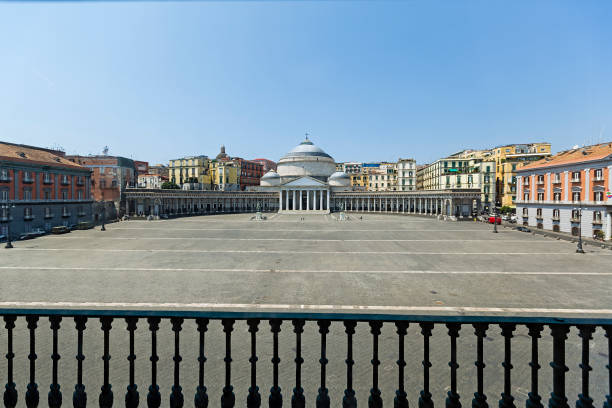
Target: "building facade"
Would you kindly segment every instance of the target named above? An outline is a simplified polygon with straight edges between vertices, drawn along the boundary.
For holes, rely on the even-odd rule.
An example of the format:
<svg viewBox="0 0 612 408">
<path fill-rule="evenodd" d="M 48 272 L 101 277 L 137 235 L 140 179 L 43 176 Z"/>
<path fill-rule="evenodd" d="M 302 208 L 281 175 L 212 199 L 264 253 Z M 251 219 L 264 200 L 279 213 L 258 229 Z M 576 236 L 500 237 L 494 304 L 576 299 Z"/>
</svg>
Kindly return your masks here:
<svg viewBox="0 0 612 408">
<path fill-rule="evenodd" d="M 585 236 L 610 240 L 612 231 L 612 142 L 564 151 L 517 169 L 517 215 L 519 223 L 536 228 Z"/>
<path fill-rule="evenodd" d="M 397 162 L 397 191 L 412 191 L 416 189 L 416 161 L 413 159 L 404 159 L 400 158 Z"/>
<path fill-rule="evenodd" d="M 446 158 L 440 159 L 431 164 L 425 166 L 418 170 L 417 178 L 422 178 L 422 190 L 441 190 L 478 189 L 481 193 L 482 210 L 489 211 L 493 208 L 495 195 L 495 162 L 479 158 L 470 158 L 466 157 L 466 152 L 460 152 Z"/>
<path fill-rule="evenodd" d="M 249 187 L 254 186 L 259 186 L 261 177 L 264 175 L 264 167 L 262 163 L 252 160 L 247 160 L 240 158 L 233 158 L 232 160 L 238 164 L 239 168 L 239 178 L 238 183 L 240 187 L 240 190 L 244 190 Z"/>
<path fill-rule="evenodd" d="M 134 164 L 137 175 L 149 174 L 149 163 L 144 161 L 138 161 L 134 160 Z"/>
<path fill-rule="evenodd" d="M 149 170 L 148 174 L 155 175 L 160 175 L 165 177 L 169 180 L 169 173 L 168 166 L 161 164 L 157 164 L 155 165 L 149 166 Z"/>
<path fill-rule="evenodd" d="M 211 185 L 210 168 L 210 159 L 204 155 L 198 156 L 189 156 L 169 161 L 168 172 L 169 181 L 181 186 L 186 183 L 199 183 L 203 185 Z"/>
<path fill-rule="evenodd" d="M 133 160 L 118 156 L 108 156 L 104 155 L 86 156 L 71 155 L 65 157 L 69 160 L 91 170 L 91 193 L 94 201 L 112 201 L 115 205 L 118 214 L 123 214 L 125 210 L 124 192 L 126 188 L 135 186 L 138 182 L 136 168 Z"/>
<path fill-rule="evenodd" d="M 277 167 L 277 163 L 273 161 L 268 159 L 262 158 L 258 158 L 256 159 L 251 160 L 258 163 L 260 163 L 263 167 L 263 172 L 264 174 L 271 170 L 276 171 Z"/>
<path fill-rule="evenodd" d="M 0 235 L 6 239 L 10 229 L 11 239 L 16 239 L 23 234 L 40 230 L 49 231 L 55 226 L 63 225 L 68 226 L 75 225 L 82 221 L 92 221 L 92 208 L 90 170 L 66 159 L 64 152 L 10 143 L 0 143 Z"/>
<path fill-rule="evenodd" d="M 519 144 L 500 146 L 488 151 L 489 160 L 493 160 L 495 164 L 496 190 L 496 201 L 498 206 L 509 206 L 514 208 L 516 206 L 517 190 L 516 181 L 517 169 L 523 166 L 551 155 L 551 144 L 546 142 L 541 143 Z"/>
<path fill-rule="evenodd" d="M 164 182 L 168 181 L 168 178 L 164 176 L 156 174 L 143 174 L 138 176 L 138 187 L 140 188 L 157 189 L 161 189 Z"/>
</svg>

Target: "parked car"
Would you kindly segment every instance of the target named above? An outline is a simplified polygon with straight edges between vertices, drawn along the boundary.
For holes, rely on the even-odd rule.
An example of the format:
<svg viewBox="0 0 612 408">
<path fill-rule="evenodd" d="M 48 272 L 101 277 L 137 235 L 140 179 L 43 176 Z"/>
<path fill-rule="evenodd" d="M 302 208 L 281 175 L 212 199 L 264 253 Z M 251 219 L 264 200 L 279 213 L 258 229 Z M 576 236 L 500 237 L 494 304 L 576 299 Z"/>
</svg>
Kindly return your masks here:
<svg viewBox="0 0 612 408">
<path fill-rule="evenodd" d="M 93 224 L 91 222 L 87 222 L 86 221 L 82 222 L 79 222 L 76 227 L 76 229 L 81 230 L 85 230 L 93 228 Z"/>
<path fill-rule="evenodd" d="M 532 231 L 528 228 L 523 226 L 520 226 L 516 227 L 517 232 L 518 231 L 526 232 L 530 232 Z"/>
<path fill-rule="evenodd" d="M 489 217 L 488 222 L 491 224 L 495 223 L 499 225 L 500 225 L 502 220 L 500 216 L 496 216 L 498 217 L 492 215 L 492 216 Z"/>
<path fill-rule="evenodd" d="M 26 240 L 31 239 L 45 235 L 47 233 L 43 230 L 38 229 L 22 234 L 19 238 L 19 240 Z"/>
<path fill-rule="evenodd" d="M 51 229 L 51 233 L 54 234 L 63 234 L 71 232 L 70 228 L 66 226 L 56 226 Z"/>
</svg>

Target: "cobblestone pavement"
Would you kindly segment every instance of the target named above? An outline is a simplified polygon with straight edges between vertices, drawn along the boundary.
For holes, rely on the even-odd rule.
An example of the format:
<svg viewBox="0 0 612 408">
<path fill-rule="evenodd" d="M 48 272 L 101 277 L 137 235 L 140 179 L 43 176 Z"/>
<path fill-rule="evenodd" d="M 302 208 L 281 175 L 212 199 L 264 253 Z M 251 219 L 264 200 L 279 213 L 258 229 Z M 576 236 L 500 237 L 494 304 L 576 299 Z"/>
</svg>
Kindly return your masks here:
<svg viewBox="0 0 612 408">
<path fill-rule="evenodd" d="M 157 221 L 129 221 L 107 225 L 107 231 L 92 230 L 17 242 L 13 250 L 0 249 L 0 307 L 113 308 L 266 311 L 272 310 L 422 314 L 488 314 L 586 317 L 612 315 L 612 251 L 587 245 L 585 255 L 576 254 L 573 243 L 500 228 L 494 235 L 489 225 L 469 222 L 443 222 L 420 217 L 377 215 L 352 216 L 343 223 L 330 216 L 294 216 L 271 214 L 266 221 L 250 221 L 250 215 L 224 215 Z M 224 374 L 224 341 L 221 323 L 212 321 L 207 337 L 206 379 L 212 406 L 218 405 Z M 328 386 L 334 407 L 339 405 L 345 386 L 346 339 L 341 324 L 332 324 L 329 340 Z M 90 402 L 96 404 L 102 380 L 102 349 L 100 323 L 91 319 L 85 332 L 85 380 Z M 127 381 L 127 330 L 124 322 L 115 320 L 111 334 L 111 374 L 116 404 L 122 405 Z M 432 341 L 432 391 L 436 404 L 443 404 L 449 381 L 449 340 L 444 327 L 436 327 Z M 197 332 L 192 321 L 186 321 L 181 336 L 181 381 L 187 406 L 191 406 L 197 382 Z M 355 385 L 360 406 L 365 404 L 371 385 L 371 337 L 367 324 L 358 324 L 355 339 Z M 60 334 L 60 377 L 65 403 L 69 405 L 76 376 L 76 333 L 73 320 L 64 320 Z M 530 340 L 524 327 L 519 327 L 513 340 L 513 392 L 517 406 L 524 404 L 529 385 Z M 502 390 L 503 341 L 499 327 L 491 327 L 485 346 L 488 403 L 495 405 Z M 249 378 L 249 353 L 247 325 L 238 321 L 233 339 L 233 381 L 239 407 L 245 404 Z M 472 327 L 463 326 L 459 343 L 459 391 L 464 405 L 470 403 L 475 387 L 475 338 Z M 397 384 L 397 335 L 388 323 L 381 334 L 381 387 L 386 406 L 391 404 Z M 407 373 L 406 386 L 410 402 L 414 407 L 422 386 L 422 338 L 417 326 L 411 326 L 406 340 Z M 313 406 L 318 386 L 318 334 L 316 324 L 307 323 L 303 339 L 304 383 L 308 406 Z M 281 386 L 288 405 L 294 384 L 295 339 L 290 322 L 284 322 L 280 336 Z M 600 328 L 591 343 L 592 391 L 597 406 L 605 395 L 607 346 Z M 42 319 L 37 334 L 37 379 L 41 392 L 41 405 L 45 405 L 50 375 L 50 333 L 47 319 Z M 265 405 L 271 382 L 271 336 L 269 325 L 263 321 L 258 334 L 258 381 Z M 161 324 L 159 341 L 161 393 L 166 406 L 172 380 L 172 334 L 168 322 Z M 143 407 L 149 381 L 149 333 L 143 320 L 137 331 L 137 380 Z M 24 319 L 18 319 L 15 333 L 16 371 L 21 407 L 27 381 L 28 345 Z M 568 394 L 570 405 L 580 391 L 579 375 L 580 339 L 574 329 L 567 340 Z M 541 339 L 541 394 L 547 402 L 551 380 L 551 342 L 548 328 Z M 6 360 L 0 361 L 0 382 L 6 383 Z M 6 350 L 6 330 L 0 329 L 0 350 Z"/>
</svg>

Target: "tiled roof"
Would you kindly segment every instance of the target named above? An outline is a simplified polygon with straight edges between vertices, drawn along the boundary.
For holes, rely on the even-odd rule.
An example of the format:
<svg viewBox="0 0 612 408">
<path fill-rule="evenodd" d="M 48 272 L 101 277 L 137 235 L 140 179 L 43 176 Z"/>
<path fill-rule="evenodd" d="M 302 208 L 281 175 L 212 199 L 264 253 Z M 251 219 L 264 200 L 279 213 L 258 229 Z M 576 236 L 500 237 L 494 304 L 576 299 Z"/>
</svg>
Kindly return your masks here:
<svg viewBox="0 0 612 408">
<path fill-rule="evenodd" d="M 538 169 L 591 161 L 601 160 L 610 157 L 612 158 L 612 142 L 609 142 L 600 144 L 582 147 L 564 151 L 524 166 L 516 170 L 521 171 Z"/>
<path fill-rule="evenodd" d="M 86 171 L 90 170 L 86 168 L 70 161 L 64 157 L 55 154 L 51 151 L 30 146 L 8 143 L 4 142 L 0 142 L 0 160 L 14 162 L 20 162 L 25 164 L 29 163 L 44 166 L 63 168 L 68 168 L 76 170 L 82 170 Z"/>
</svg>

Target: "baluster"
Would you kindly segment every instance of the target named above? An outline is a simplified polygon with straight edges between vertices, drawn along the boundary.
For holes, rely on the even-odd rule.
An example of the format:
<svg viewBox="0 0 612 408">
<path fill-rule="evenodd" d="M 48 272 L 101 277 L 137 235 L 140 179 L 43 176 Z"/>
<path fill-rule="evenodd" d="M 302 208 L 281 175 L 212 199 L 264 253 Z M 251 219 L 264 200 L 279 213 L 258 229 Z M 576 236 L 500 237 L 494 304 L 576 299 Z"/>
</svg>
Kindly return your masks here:
<svg viewBox="0 0 612 408">
<path fill-rule="evenodd" d="M 529 330 L 529 336 L 531 337 L 532 347 L 532 359 L 529 364 L 531 368 L 531 390 L 528 394 L 528 399 L 526 402 L 526 408 L 543 408 L 541 401 L 541 397 L 538 390 L 538 370 L 542 367 L 539 365 L 538 350 L 538 340 L 541 336 L 541 332 L 543 329 L 543 325 L 539 324 L 529 324 L 527 326 Z"/>
<path fill-rule="evenodd" d="M 26 315 L 27 326 L 30 333 L 30 351 L 28 358 L 30 361 L 30 381 L 27 387 L 27 391 L 25 397 L 27 407 L 32 408 L 37 407 L 39 403 L 39 393 L 37 385 L 35 381 L 35 362 L 37 358 L 35 351 L 35 331 L 39 317 L 38 316 Z"/>
<path fill-rule="evenodd" d="M 85 391 L 85 387 L 82 381 L 82 363 L 85 358 L 83 354 L 83 332 L 86 327 L 87 317 L 83 316 L 76 316 L 74 318 L 77 331 L 77 353 L 76 357 L 77 361 L 77 384 L 75 385 L 75 389 L 73 393 L 73 408 L 85 408 L 87 403 L 87 395 Z"/>
<path fill-rule="evenodd" d="M 251 336 L 251 356 L 249 359 L 251 366 L 251 384 L 249 389 L 249 393 L 247 399 L 247 408 L 256 408 L 260 407 L 261 403 L 261 397 L 258 386 L 256 384 L 256 363 L 258 360 L 256 353 L 256 334 L 258 330 L 258 326 L 261 320 L 255 319 L 248 319 L 247 322 Z"/>
<path fill-rule="evenodd" d="M 182 392 L 182 388 L 180 385 L 180 362 L 182 361 L 182 357 L 180 356 L 179 337 L 183 320 L 182 318 L 171 318 L 172 329 L 175 334 L 174 339 L 175 351 L 173 359 L 174 363 L 174 383 L 170 397 L 170 408 L 181 408 L 184 403 L 184 398 Z"/>
<path fill-rule="evenodd" d="M 139 404 L 139 394 L 137 390 L 137 385 L 134 383 L 135 365 L 136 356 L 134 350 L 134 332 L 137 327 L 138 318 L 134 317 L 126 317 L 127 329 L 129 332 L 129 343 L 130 353 L 127 359 L 129 362 L 129 380 L 130 382 L 127 388 L 125 399 L 126 408 L 136 408 Z"/>
<path fill-rule="evenodd" d="M 104 349 L 104 353 L 102 358 L 103 362 L 104 377 L 103 380 L 104 381 L 99 398 L 99 404 L 101 408 L 110 408 L 113 404 L 113 398 L 112 387 L 109 381 L 109 362 L 111 358 L 109 351 L 109 336 L 113 319 L 112 317 L 100 317 L 101 326 L 104 336 L 103 345 Z"/>
<path fill-rule="evenodd" d="M 344 324 L 345 328 L 345 332 L 347 335 L 347 357 L 346 361 L 347 369 L 347 387 L 344 393 L 343 402 L 343 408 L 357 408 L 357 402 L 353 388 L 352 368 L 354 364 L 353 355 L 353 336 L 355 332 L 355 328 L 357 323 L 356 321 L 345 321 Z"/>
<path fill-rule="evenodd" d="M 401 321 L 395 323 L 397 329 L 398 339 L 398 358 L 397 362 L 398 368 L 398 388 L 396 391 L 396 396 L 394 399 L 394 408 L 408 408 L 407 393 L 405 392 L 404 381 L 404 372 L 406 364 L 404 353 L 404 340 L 409 324 L 406 322 Z"/>
<path fill-rule="evenodd" d="M 51 357 L 52 361 L 52 383 L 50 386 L 50 390 L 48 394 L 48 404 L 50 408 L 59 408 L 62 404 L 62 394 L 60 390 L 60 386 L 58 383 L 58 363 L 60 356 L 58 353 L 58 332 L 62 318 L 59 316 L 49 316 L 50 323 L 50 327 L 53 333 L 52 336 L 52 353 Z"/>
<path fill-rule="evenodd" d="M 431 399 L 432 395 L 429 390 L 429 370 L 432 366 L 429 355 L 429 338 L 432 334 L 432 330 L 434 326 L 434 324 L 430 322 L 420 323 L 421 330 L 424 340 L 423 350 L 424 354 L 424 359 L 422 363 L 423 367 L 423 371 L 424 385 L 423 389 L 420 394 L 419 401 L 419 408 L 433 408 L 434 406 L 433 400 Z"/>
<path fill-rule="evenodd" d="M 270 391 L 269 402 L 269 408 L 278 408 L 282 407 L 282 398 L 281 389 L 278 385 L 278 366 L 280 362 L 280 359 L 278 355 L 278 334 L 281 329 L 282 320 L 276 319 L 271 319 L 270 322 L 271 330 L 273 334 L 273 357 L 271 361 L 273 364 L 273 385 Z"/>
<path fill-rule="evenodd" d="M 7 360 L 8 379 L 3 397 L 5 407 L 12 408 L 16 406 L 18 397 L 15 383 L 13 377 L 13 360 L 15 356 L 13 352 L 13 330 L 15 326 L 16 316 L 4 316 L 5 326 L 8 332 L 8 337 L 7 341 L 8 351 L 6 355 Z"/>
<path fill-rule="evenodd" d="M 198 359 L 199 365 L 199 381 L 194 400 L 194 404 L 196 408 L 206 408 L 209 402 L 207 392 L 205 385 L 204 365 L 207 360 L 205 356 L 205 334 L 210 319 L 198 318 L 196 321 L 199 334 L 199 355 Z"/>
<path fill-rule="evenodd" d="M 473 394 L 475 398 L 472 401 L 472 408 L 488 408 L 487 398 L 484 392 L 484 377 L 483 372 L 485 365 L 483 355 L 483 340 L 486 336 L 486 332 L 488 328 L 488 324 L 484 323 L 474 323 L 475 334 L 477 337 L 477 360 L 475 363 L 477 370 L 477 392 Z"/>
<path fill-rule="evenodd" d="M 321 384 L 319 389 L 317 398 L 316 403 L 316 408 L 330 408 L 330 400 L 326 386 L 326 365 L 328 364 L 328 360 L 326 357 L 326 336 L 329 332 L 329 328 L 331 323 L 330 321 L 318 321 L 317 323 L 319 327 L 319 332 L 321 335 L 321 357 L 319 361 L 321 366 Z"/>
<path fill-rule="evenodd" d="M 301 334 L 303 333 L 303 329 L 305 321 L 301 319 L 294 319 L 292 322 L 294 326 L 294 333 L 296 333 L 296 356 L 295 360 L 296 366 L 296 385 L 293 391 L 292 402 L 292 408 L 305 408 L 305 399 L 301 385 L 301 366 L 304 361 L 301 355 Z"/>
<path fill-rule="evenodd" d="M 226 333 L 226 355 L 224 359 L 225 363 L 225 385 L 223 389 L 223 393 L 221 399 L 221 404 L 222 408 L 230 408 L 234 407 L 235 403 L 235 396 L 231 382 L 231 364 L 232 360 L 231 355 L 231 334 L 233 330 L 233 327 L 235 320 L 231 319 L 223 319 L 222 324 L 224 328 L 224 332 Z"/>
<path fill-rule="evenodd" d="M 456 360 L 457 352 L 457 346 L 456 341 L 459 336 L 460 324 L 456 323 L 446 323 L 451 342 L 451 359 L 448 366 L 451 368 L 451 390 L 447 394 L 448 396 L 446 400 L 446 408 L 461 408 L 460 397 L 457 393 L 457 370 L 459 367 Z"/>
<path fill-rule="evenodd" d="M 605 366 L 608 370 L 608 380 L 609 382 L 608 387 L 609 393 L 606 397 L 606 400 L 604 404 L 604 408 L 612 408 L 612 326 L 603 326 L 606 334 L 605 335 L 608 339 L 608 364 Z"/>
<path fill-rule="evenodd" d="M 502 365 L 504 368 L 504 391 L 501 395 L 501 398 L 499 402 L 499 408 L 515 408 L 514 399 L 511 394 L 511 370 L 513 367 L 511 363 L 511 339 L 516 326 L 515 324 L 507 323 L 503 323 L 499 325 L 502 329 L 501 333 L 504 338 L 505 346 L 505 357 Z"/>
<path fill-rule="evenodd" d="M 156 382 L 157 374 L 157 363 L 159 360 L 157 353 L 157 332 L 159 329 L 160 318 L 156 317 L 151 317 L 147 319 L 151 333 L 151 355 L 150 359 L 151 363 L 151 383 L 147 397 L 147 404 L 148 408 L 159 408 L 161 401 L 161 396 L 159 391 L 159 387 Z"/>
<path fill-rule="evenodd" d="M 565 341 L 570 328 L 566 325 L 562 325 L 555 324 L 550 325 L 553 338 L 553 360 L 550 364 L 553 369 L 553 391 L 549 400 L 549 408 L 569 408 L 568 400 L 565 394 L 565 374 L 568 370 L 568 368 L 565 364 Z"/>
<path fill-rule="evenodd" d="M 579 335 L 582 339 L 582 363 L 579 365 L 582 370 L 582 391 L 576 404 L 576 408 L 593 408 L 593 400 L 589 395 L 589 372 L 593 369 L 589 364 L 589 343 L 595 330 L 594 326 L 581 325 L 579 327 Z"/>
<path fill-rule="evenodd" d="M 378 386 L 378 366 L 380 365 L 380 361 L 378 358 L 378 337 L 381 332 L 382 322 L 378 321 L 371 321 L 369 324 L 371 329 L 371 333 L 373 336 L 373 357 L 371 361 L 372 366 L 373 370 L 372 373 L 372 387 L 370 391 L 370 396 L 368 402 L 369 408 L 382 408 L 383 404 L 381 396 L 381 392 Z"/>
</svg>

